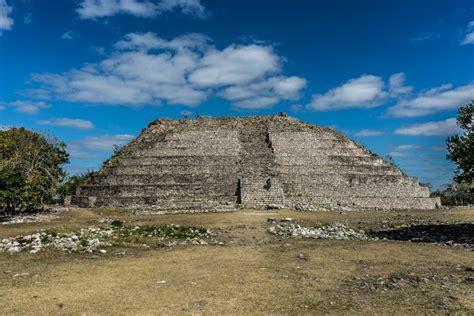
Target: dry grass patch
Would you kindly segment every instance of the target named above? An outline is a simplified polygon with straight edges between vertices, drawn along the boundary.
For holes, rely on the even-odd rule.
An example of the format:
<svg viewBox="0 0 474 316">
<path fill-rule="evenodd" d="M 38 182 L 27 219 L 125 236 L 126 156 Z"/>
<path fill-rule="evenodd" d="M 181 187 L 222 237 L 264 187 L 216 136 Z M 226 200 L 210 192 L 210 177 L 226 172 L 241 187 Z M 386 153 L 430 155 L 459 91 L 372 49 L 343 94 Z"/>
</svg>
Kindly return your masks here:
<svg viewBox="0 0 474 316">
<path fill-rule="evenodd" d="M 22 234 L 42 228 L 67 229 L 87 226 L 104 217 L 111 217 L 125 221 L 129 224 L 156 225 L 176 224 L 208 228 L 218 232 L 218 239 L 224 241 L 224 246 L 178 246 L 170 248 L 147 249 L 125 246 L 114 246 L 105 254 L 68 254 L 50 250 L 34 254 L 0 254 L 0 310 L 6 314 L 46 314 L 55 313 L 78 314 L 182 314 L 343 314 L 473 314 L 473 286 L 466 282 L 474 273 L 466 270 L 474 261 L 474 253 L 469 250 L 438 245 L 390 241 L 316 240 L 280 238 L 267 233 L 267 217 L 291 217 L 306 225 L 340 222 L 352 227 L 378 229 L 391 222 L 410 223 L 422 220 L 432 222 L 474 222 L 473 210 L 393 213 L 302 213 L 287 211 L 269 213 L 252 211 L 217 214 L 181 215 L 136 215 L 124 212 L 117 214 L 110 210 L 81 210 L 63 214 L 54 222 L 0 226 L 0 235 Z"/>
</svg>

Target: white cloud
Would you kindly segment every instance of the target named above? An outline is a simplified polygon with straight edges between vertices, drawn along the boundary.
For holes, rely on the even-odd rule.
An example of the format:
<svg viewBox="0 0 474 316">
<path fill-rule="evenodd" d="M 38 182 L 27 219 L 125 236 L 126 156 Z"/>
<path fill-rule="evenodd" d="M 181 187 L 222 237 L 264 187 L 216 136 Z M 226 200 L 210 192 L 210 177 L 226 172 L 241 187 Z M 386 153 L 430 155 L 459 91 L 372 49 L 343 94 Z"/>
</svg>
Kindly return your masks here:
<svg viewBox="0 0 474 316">
<path fill-rule="evenodd" d="M 389 90 L 392 97 L 396 97 L 407 94 L 411 93 L 413 91 L 413 87 L 404 85 L 406 78 L 405 74 L 403 73 L 397 73 L 390 76 L 389 81 Z"/>
<path fill-rule="evenodd" d="M 363 137 L 376 136 L 384 135 L 384 132 L 379 130 L 375 130 L 365 129 L 360 131 L 355 134 L 357 136 Z"/>
<path fill-rule="evenodd" d="M 389 94 L 385 90 L 385 84 L 382 78 L 371 75 L 364 75 L 360 77 L 352 79 L 340 86 L 330 90 L 324 94 L 319 94 L 313 95 L 310 103 L 307 108 L 316 111 L 321 111 L 336 110 L 352 108 L 370 108 L 378 106 L 382 104 L 386 101 Z"/>
<path fill-rule="evenodd" d="M 121 14 L 127 14 L 139 17 L 149 18 L 153 18 L 165 12 L 170 12 L 175 10 L 180 11 L 184 14 L 194 16 L 200 18 L 205 18 L 206 15 L 205 8 L 201 5 L 200 0 L 163 0 L 160 2 L 145 0 L 82 0 L 77 11 L 79 15 L 82 19 L 93 19 Z"/>
<path fill-rule="evenodd" d="M 443 36 L 443 33 L 435 32 L 424 32 L 413 38 L 412 39 L 411 41 L 417 43 L 415 42 L 420 42 L 430 40 L 438 39 Z"/>
<path fill-rule="evenodd" d="M 413 117 L 422 116 L 444 111 L 454 110 L 466 104 L 474 98 L 474 85 L 473 83 L 453 88 L 452 84 L 446 84 L 416 93 L 413 93 L 413 87 L 405 85 L 405 73 L 397 73 L 390 76 L 386 85 L 381 77 L 370 75 L 365 75 L 350 80 L 338 87 L 331 89 L 325 93 L 313 95 L 310 103 L 306 106 L 309 110 L 320 111 L 326 111 L 356 108 L 363 108 L 367 109 L 379 106 L 390 101 L 396 101 L 395 105 L 387 109 L 387 115 L 395 117 Z"/>
<path fill-rule="evenodd" d="M 472 21 L 468 23 L 467 31 L 465 36 L 462 42 L 461 41 L 461 45 L 474 44 L 474 21 Z"/>
<path fill-rule="evenodd" d="M 295 76 L 289 77 L 282 75 L 283 58 L 276 54 L 271 46 L 251 45 L 232 45 L 222 50 L 215 48 L 209 38 L 201 34 L 189 34 L 169 40 L 161 39 L 153 33 L 127 34 L 123 39 L 115 44 L 115 51 L 97 64 L 89 64 L 81 69 L 61 74 L 32 74 L 32 80 L 40 85 L 37 89 L 30 89 L 25 92 L 38 98 L 54 98 L 71 102 L 135 106 L 148 105 L 157 105 L 163 103 L 197 106 L 212 96 L 219 96 L 233 102 L 234 107 L 245 109 L 267 108 L 281 101 L 299 99 L 302 90 L 306 87 L 306 80 Z"/>
<path fill-rule="evenodd" d="M 411 150 L 419 149 L 421 147 L 417 145 L 398 145 L 395 149 L 400 151 Z"/>
<path fill-rule="evenodd" d="M 273 77 L 267 80 L 247 85 L 238 86 L 240 85 L 228 87 L 219 94 L 226 99 L 234 102 L 233 104 L 235 108 L 244 109 L 253 109 L 270 108 L 281 100 L 295 100 L 299 98 L 301 90 L 306 87 L 306 80 L 298 77 Z"/>
<path fill-rule="evenodd" d="M 474 32 L 470 32 L 465 35 L 465 37 L 462 42 L 462 45 L 473 44 L 474 44 Z"/>
<path fill-rule="evenodd" d="M 88 137 L 72 142 L 67 147 L 78 151 L 93 151 L 104 152 L 113 151 L 114 145 L 121 146 L 125 145 L 131 141 L 134 137 L 133 135 L 125 134 L 119 134 L 115 135 L 102 135 L 98 136 Z"/>
<path fill-rule="evenodd" d="M 392 157 L 404 157 L 408 156 L 408 154 L 403 152 L 393 151 L 391 152 L 389 152 L 388 155 Z"/>
<path fill-rule="evenodd" d="M 75 39 L 79 36 L 78 33 L 72 30 L 70 30 L 66 32 L 61 36 L 62 39 L 67 40 L 71 40 Z"/>
<path fill-rule="evenodd" d="M 201 87 L 207 87 L 245 84 L 262 78 L 270 74 L 274 74 L 280 71 L 281 62 L 279 56 L 274 53 L 272 47 L 256 45 L 242 46 L 232 45 L 221 51 L 213 49 L 208 51 L 199 62 L 199 67 L 188 77 L 191 83 Z"/>
<path fill-rule="evenodd" d="M 48 108 L 51 106 L 50 105 L 44 102 L 23 101 L 14 101 L 16 102 L 11 102 L 7 104 L 10 106 L 15 107 L 16 111 L 22 113 L 32 115 L 38 114 L 40 110 L 41 109 Z"/>
<path fill-rule="evenodd" d="M 396 129 L 394 133 L 398 135 L 423 136 L 444 136 L 451 135 L 459 133 L 462 130 L 457 126 L 455 118 L 451 118 L 441 121 L 423 123 L 419 124 L 415 124 L 406 126 Z"/>
<path fill-rule="evenodd" d="M 201 18 L 206 18 L 206 12 L 205 7 L 201 5 L 200 0 L 163 0 L 158 6 L 160 12 L 166 12 L 176 10 L 180 10 L 184 14 L 185 14 Z"/>
<path fill-rule="evenodd" d="M 12 7 L 8 6 L 6 0 L 0 0 L 0 34 L 1 36 L 3 30 L 10 30 L 14 24 L 14 20 L 10 17 L 10 15 L 12 11 Z"/>
<path fill-rule="evenodd" d="M 474 99 L 474 84 L 471 84 L 454 88 L 449 84 L 445 84 L 445 85 L 422 92 L 411 98 L 399 100 L 396 105 L 388 109 L 387 113 L 392 116 L 399 117 L 413 117 L 427 115 L 439 112 L 458 109 L 457 108 L 466 104 L 472 99 Z"/>
<path fill-rule="evenodd" d="M 43 120 L 39 121 L 38 124 L 43 125 L 60 126 L 64 127 L 68 127 L 85 130 L 93 129 L 95 127 L 93 123 L 91 121 L 79 119 L 63 118 L 55 118 L 57 119 Z"/>
</svg>

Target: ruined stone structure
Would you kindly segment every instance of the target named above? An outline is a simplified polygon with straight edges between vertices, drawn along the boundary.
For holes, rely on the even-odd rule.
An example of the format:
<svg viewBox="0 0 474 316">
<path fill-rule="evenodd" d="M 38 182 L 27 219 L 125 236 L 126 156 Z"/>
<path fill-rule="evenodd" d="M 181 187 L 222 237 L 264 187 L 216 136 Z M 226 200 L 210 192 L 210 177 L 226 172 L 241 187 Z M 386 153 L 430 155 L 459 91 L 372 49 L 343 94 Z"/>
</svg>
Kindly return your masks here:
<svg viewBox="0 0 474 316">
<path fill-rule="evenodd" d="M 439 199 L 429 198 L 429 188 L 420 186 L 416 178 L 405 175 L 396 167 L 332 129 L 304 123 L 294 118 L 282 116 L 257 116 L 253 117 L 239 117 L 201 118 L 181 120 L 160 119 L 150 124 L 135 140 L 104 164 L 101 170 L 80 186 L 72 200 L 74 204 L 84 207 L 143 207 L 161 210 L 224 210 L 238 207 L 253 208 L 294 208 L 302 210 L 322 210 L 327 209 L 360 210 L 433 209 L 439 206 Z"/>
</svg>

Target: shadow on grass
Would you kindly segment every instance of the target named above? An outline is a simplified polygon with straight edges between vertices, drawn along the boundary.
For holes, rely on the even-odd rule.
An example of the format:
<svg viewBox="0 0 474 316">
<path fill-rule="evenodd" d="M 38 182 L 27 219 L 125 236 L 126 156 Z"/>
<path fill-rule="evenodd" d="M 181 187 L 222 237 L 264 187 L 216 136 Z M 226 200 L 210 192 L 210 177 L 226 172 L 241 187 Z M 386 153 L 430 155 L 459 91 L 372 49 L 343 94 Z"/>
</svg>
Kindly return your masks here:
<svg viewBox="0 0 474 316">
<path fill-rule="evenodd" d="M 418 225 L 390 230 L 370 232 L 370 235 L 374 237 L 383 238 L 394 240 L 431 243 L 450 243 L 463 244 L 471 246 L 474 246 L 474 224 L 464 223 L 460 224 L 451 224 L 429 225 Z"/>
</svg>

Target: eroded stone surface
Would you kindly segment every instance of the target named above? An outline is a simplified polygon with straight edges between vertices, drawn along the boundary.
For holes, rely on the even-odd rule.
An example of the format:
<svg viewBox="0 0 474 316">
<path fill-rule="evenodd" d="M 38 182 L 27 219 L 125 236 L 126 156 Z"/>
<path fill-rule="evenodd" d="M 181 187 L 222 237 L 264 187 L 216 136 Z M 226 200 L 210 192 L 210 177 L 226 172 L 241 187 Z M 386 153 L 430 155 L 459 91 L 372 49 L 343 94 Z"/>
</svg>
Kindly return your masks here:
<svg viewBox="0 0 474 316">
<path fill-rule="evenodd" d="M 416 178 L 405 175 L 397 168 L 341 134 L 331 129 L 304 123 L 294 118 L 283 116 L 257 116 L 253 117 L 230 117 L 177 120 L 161 119 L 152 123 L 133 141 L 114 157 L 108 161 L 100 171 L 79 188 L 71 202 L 82 207 L 125 207 L 172 211 L 199 210 L 232 210 L 240 207 L 273 209 L 294 208 L 304 211 L 335 210 L 384 210 L 433 209 L 439 206 L 439 199 L 430 198 L 428 188 L 422 187 Z"/>
</svg>

